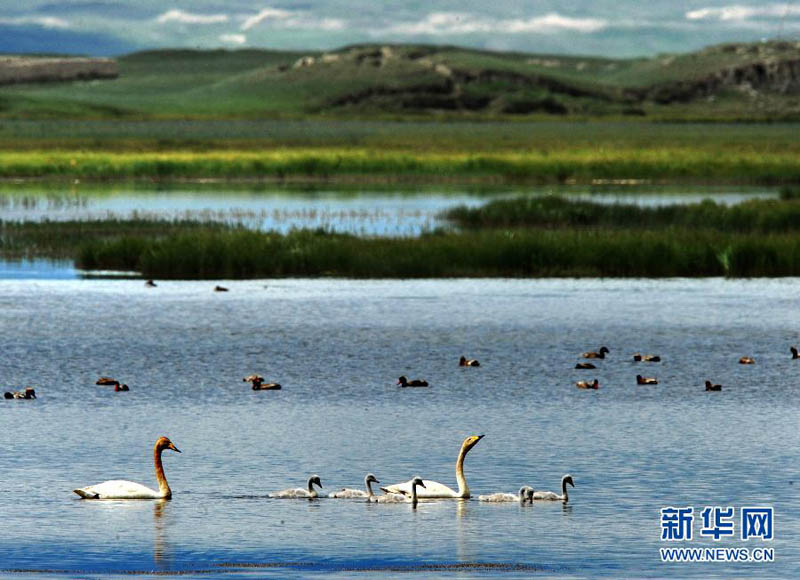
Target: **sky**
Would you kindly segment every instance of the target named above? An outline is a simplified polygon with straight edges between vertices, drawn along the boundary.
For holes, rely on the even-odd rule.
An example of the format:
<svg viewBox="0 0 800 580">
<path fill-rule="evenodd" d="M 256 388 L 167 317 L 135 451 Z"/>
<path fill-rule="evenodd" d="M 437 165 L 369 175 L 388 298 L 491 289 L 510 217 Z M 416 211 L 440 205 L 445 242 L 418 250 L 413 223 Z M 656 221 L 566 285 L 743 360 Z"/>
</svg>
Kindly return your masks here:
<svg viewBox="0 0 800 580">
<path fill-rule="evenodd" d="M 451 44 L 492 50 L 630 57 L 689 51 L 724 42 L 746 42 L 777 38 L 800 40 L 800 2 L 733 2 L 729 0 L 670 1 L 612 0 L 435 0 L 395 2 L 372 0 L 308 0 L 302 1 L 214 0 L 0 0 L 0 53 L 51 52 L 113 56 L 142 49 L 165 48 L 263 48 L 289 50 L 326 50 L 357 43 L 418 43 Z"/>
</svg>

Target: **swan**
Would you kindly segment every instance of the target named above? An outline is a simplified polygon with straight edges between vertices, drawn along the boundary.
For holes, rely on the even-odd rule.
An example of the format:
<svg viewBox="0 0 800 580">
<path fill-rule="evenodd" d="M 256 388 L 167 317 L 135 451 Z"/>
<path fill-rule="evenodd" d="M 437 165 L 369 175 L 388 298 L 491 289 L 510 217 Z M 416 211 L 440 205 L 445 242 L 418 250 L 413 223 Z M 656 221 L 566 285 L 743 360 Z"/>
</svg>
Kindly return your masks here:
<svg viewBox="0 0 800 580">
<path fill-rule="evenodd" d="M 797 348 L 791 345 L 790 350 L 792 354 L 792 359 L 796 359 L 800 358 L 800 353 L 799 353 Z"/>
<path fill-rule="evenodd" d="M 755 359 L 751 357 L 745 356 L 744 356 L 739 359 L 739 364 L 747 365 L 748 364 L 755 364 Z"/>
<path fill-rule="evenodd" d="M 416 379 L 409 381 L 405 375 L 399 377 L 397 384 L 403 387 L 428 387 L 428 383 L 426 380 L 422 380 Z"/>
<path fill-rule="evenodd" d="M 480 435 L 476 436 L 468 436 L 463 442 L 457 458 L 456 467 L 456 477 L 458 485 L 458 490 L 456 491 L 438 482 L 423 479 L 425 491 L 420 493 L 420 497 L 427 498 L 459 498 L 466 499 L 470 498 L 470 491 L 465 478 L 463 470 L 464 460 L 467 454 L 485 435 Z M 412 481 L 408 481 L 380 488 L 387 493 L 398 493 L 406 495 L 410 494 L 412 490 Z"/>
<path fill-rule="evenodd" d="M 637 375 L 636 377 L 638 386 L 639 385 L 651 385 L 658 384 L 658 380 L 656 378 L 652 377 L 644 377 L 641 375 Z"/>
<path fill-rule="evenodd" d="M 402 493 L 387 493 L 386 495 L 378 496 L 373 496 L 368 501 L 379 503 L 412 503 L 415 507 L 418 502 L 418 497 L 417 487 L 427 488 L 424 482 L 420 477 L 416 476 L 409 483 L 411 487 L 411 495 L 409 496 Z"/>
<path fill-rule="evenodd" d="M 463 355 L 460 357 L 459 366 L 475 367 L 479 367 L 480 365 L 479 361 L 475 359 L 468 359 L 464 356 Z"/>
<path fill-rule="evenodd" d="M 554 492 L 546 491 L 538 491 L 533 494 L 533 499 L 536 500 L 563 501 L 565 504 L 569 499 L 566 485 L 569 484 L 575 488 L 575 485 L 572 476 L 568 474 L 566 474 L 562 477 L 561 484 L 562 495 L 559 495 Z"/>
<path fill-rule="evenodd" d="M 593 351 L 582 353 L 583 358 L 596 358 L 603 359 L 605 358 L 605 354 L 610 352 L 608 348 L 603 345 L 597 352 Z"/>
<path fill-rule="evenodd" d="M 4 394 L 4 399 L 36 399 L 35 389 L 31 387 L 28 387 L 23 390 L 6 392 Z"/>
<path fill-rule="evenodd" d="M 158 491 L 146 487 L 138 483 L 121 480 L 111 480 L 99 484 L 73 490 L 77 494 L 84 499 L 171 499 L 172 493 L 164 473 L 161 456 L 163 450 L 168 449 L 181 453 L 168 438 L 162 436 L 156 442 L 154 448 L 154 454 L 155 472 L 159 487 Z"/>
<path fill-rule="evenodd" d="M 642 355 L 639 353 L 635 353 L 633 356 L 633 360 L 636 362 L 660 362 L 661 360 L 660 356 L 656 355 Z"/>
<path fill-rule="evenodd" d="M 373 474 L 370 473 L 366 475 L 365 480 L 364 480 L 367 492 L 357 489 L 344 488 L 338 491 L 330 493 L 328 497 L 331 498 L 357 498 L 362 499 L 366 498 L 369 502 L 370 499 L 375 497 L 371 485 L 373 483 L 380 483 Z"/>
<path fill-rule="evenodd" d="M 593 382 L 583 381 L 578 381 L 576 384 L 577 388 L 582 389 L 592 389 L 596 390 L 599 389 L 599 380 L 595 378 Z"/>
<path fill-rule="evenodd" d="M 522 486 L 519 490 L 518 494 L 506 493 L 496 493 L 488 495 L 482 495 L 478 496 L 478 501 L 491 502 L 506 502 L 519 501 L 520 503 L 524 503 L 528 501 L 532 501 L 532 497 L 535 491 L 529 486 Z"/>
<path fill-rule="evenodd" d="M 723 387 L 719 384 L 712 384 L 711 381 L 707 380 L 705 382 L 705 390 L 708 391 L 721 391 Z"/>
<path fill-rule="evenodd" d="M 313 499 L 318 497 L 318 491 L 312 486 L 316 485 L 321 488 L 323 487 L 320 479 L 318 475 L 312 475 L 308 480 L 307 485 L 307 489 L 301 488 L 292 488 L 269 494 L 269 497 L 274 498 L 281 498 L 290 499 L 294 498 L 301 499 Z"/>
<path fill-rule="evenodd" d="M 575 365 L 575 369 L 581 369 L 586 370 L 590 369 L 594 369 L 598 368 L 592 363 L 578 363 Z"/>
</svg>

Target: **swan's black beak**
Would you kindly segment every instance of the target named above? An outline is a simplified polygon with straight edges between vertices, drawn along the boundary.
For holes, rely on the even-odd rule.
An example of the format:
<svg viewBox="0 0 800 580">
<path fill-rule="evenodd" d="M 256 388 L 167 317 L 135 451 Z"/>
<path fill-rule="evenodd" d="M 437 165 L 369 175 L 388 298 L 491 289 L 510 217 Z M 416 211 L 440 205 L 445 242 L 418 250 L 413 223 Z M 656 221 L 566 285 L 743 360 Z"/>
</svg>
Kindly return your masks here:
<svg viewBox="0 0 800 580">
<path fill-rule="evenodd" d="M 179 453 L 182 453 L 178 448 L 171 444 L 170 449 L 175 451 Z"/>
</svg>

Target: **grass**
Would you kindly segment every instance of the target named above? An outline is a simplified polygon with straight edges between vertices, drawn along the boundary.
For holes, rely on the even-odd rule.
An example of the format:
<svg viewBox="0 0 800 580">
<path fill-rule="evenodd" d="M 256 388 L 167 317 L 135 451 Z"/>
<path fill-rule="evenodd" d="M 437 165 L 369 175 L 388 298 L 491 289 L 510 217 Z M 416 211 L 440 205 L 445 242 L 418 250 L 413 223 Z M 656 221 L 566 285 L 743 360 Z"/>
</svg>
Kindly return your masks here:
<svg viewBox="0 0 800 580">
<path fill-rule="evenodd" d="M 775 233 L 800 231 L 800 202 L 796 199 L 796 189 L 782 188 L 780 200 L 751 200 L 730 206 L 707 200 L 700 203 L 654 207 L 644 207 L 633 204 L 607 204 L 566 199 L 558 196 L 528 197 L 494 200 L 476 208 L 462 206 L 446 211 L 444 217 L 464 228 L 514 228 L 525 227 L 548 228 L 598 228 L 611 229 L 628 228 L 649 229 L 680 228 L 690 230 L 708 230 L 736 233 Z"/>
</svg>

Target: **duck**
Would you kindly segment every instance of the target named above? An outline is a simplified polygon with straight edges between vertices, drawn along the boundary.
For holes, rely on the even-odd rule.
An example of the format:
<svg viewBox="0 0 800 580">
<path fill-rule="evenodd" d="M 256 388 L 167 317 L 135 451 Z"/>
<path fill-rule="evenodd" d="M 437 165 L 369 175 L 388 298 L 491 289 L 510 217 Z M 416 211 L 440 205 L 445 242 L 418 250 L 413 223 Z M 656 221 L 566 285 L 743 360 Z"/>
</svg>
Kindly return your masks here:
<svg viewBox="0 0 800 580">
<path fill-rule="evenodd" d="M 438 482 L 430 480 L 423 480 L 423 484 L 424 491 L 420 492 L 420 497 L 427 498 L 447 498 L 470 499 L 470 490 L 467 484 L 464 472 L 464 461 L 467 454 L 485 435 L 472 435 L 465 438 L 460 449 L 455 466 L 458 489 L 454 490 Z M 387 493 L 397 493 L 408 495 L 412 492 L 412 480 L 379 488 Z"/>
<path fill-rule="evenodd" d="M 527 502 L 532 502 L 534 491 L 530 486 L 522 486 L 519 490 L 518 494 L 506 493 L 497 493 L 486 495 L 479 495 L 477 500 L 487 502 L 507 502 L 518 501 L 523 504 Z"/>
<path fill-rule="evenodd" d="M 148 287 L 157 287 L 157 285 L 152 279 L 148 279 L 145 283 L 145 286 Z"/>
<path fill-rule="evenodd" d="M 38 398 L 36 396 L 35 389 L 31 387 L 28 387 L 23 390 L 17 391 L 9 391 L 4 393 L 4 399 L 25 399 L 29 400 Z"/>
<path fill-rule="evenodd" d="M 119 480 L 111 480 L 99 484 L 72 490 L 83 499 L 171 499 L 172 493 L 164 473 L 161 456 L 164 450 L 171 450 L 182 453 L 167 437 L 161 436 L 154 445 L 154 454 L 155 472 L 159 490 L 154 490 L 135 482 Z"/>
<path fill-rule="evenodd" d="M 790 349 L 790 350 L 792 354 L 792 359 L 796 359 L 800 358 L 800 354 L 795 346 L 791 346 Z"/>
<path fill-rule="evenodd" d="M 217 284 L 214 288 L 214 291 L 217 292 L 227 292 L 229 291 L 228 288 L 218 285 Z"/>
<path fill-rule="evenodd" d="M 277 383 L 264 383 L 260 381 L 254 381 L 252 384 L 252 390 L 258 391 L 259 390 L 281 390 L 282 388 L 281 384 Z"/>
<path fill-rule="evenodd" d="M 127 384 L 123 384 L 117 383 L 114 387 L 115 392 L 125 392 L 130 390 L 128 385 Z"/>
<path fill-rule="evenodd" d="M 459 362 L 459 366 L 474 367 L 479 367 L 480 365 L 479 361 L 475 359 L 468 359 L 464 356 L 462 355 Z"/>
<path fill-rule="evenodd" d="M 639 353 L 635 353 L 633 356 L 633 360 L 636 362 L 661 362 L 661 357 L 657 355 L 643 355 Z"/>
<path fill-rule="evenodd" d="M 594 369 L 598 368 L 592 363 L 587 363 L 578 363 L 575 365 L 575 369 L 583 369 L 585 370 Z"/>
<path fill-rule="evenodd" d="M 636 377 L 638 386 L 639 385 L 653 385 L 658 384 L 658 380 L 656 378 L 650 377 L 644 377 L 641 375 L 637 375 Z"/>
<path fill-rule="evenodd" d="M 113 386 L 120 383 L 116 379 L 106 376 L 102 376 L 96 381 L 95 385 L 108 386 Z"/>
<path fill-rule="evenodd" d="M 604 359 L 606 354 L 610 352 L 608 348 L 603 346 L 597 351 L 592 351 L 583 353 L 581 357 L 585 358 L 595 359 L 594 358 L 600 359 Z"/>
<path fill-rule="evenodd" d="M 566 485 L 568 484 L 575 487 L 573 479 L 570 474 L 566 474 L 562 477 L 561 484 L 561 495 L 556 494 L 555 492 L 547 491 L 538 491 L 533 494 L 533 500 L 554 501 L 562 501 L 566 504 L 569 499 Z"/>
<path fill-rule="evenodd" d="M 378 496 L 374 496 L 367 500 L 376 503 L 411 503 L 415 508 L 417 504 L 419 496 L 417 487 L 426 488 L 426 483 L 418 476 L 416 476 L 409 481 L 410 487 L 410 496 L 403 493 L 387 493 L 386 495 Z"/>
<path fill-rule="evenodd" d="M 364 483 L 365 481 L 366 492 L 358 489 L 344 488 L 336 492 L 332 492 L 327 496 L 330 498 L 346 498 L 350 499 L 355 498 L 363 499 L 366 498 L 370 502 L 370 498 L 374 498 L 375 496 L 371 487 L 372 483 L 380 483 L 372 473 L 368 473 L 365 477 Z"/>
<path fill-rule="evenodd" d="M 591 383 L 587 381 L 578 381 L 576 384 L 577 388 L 582 389 L 593 389 L 595 390 L 599 389 L 599 382 L 596 378 Z"/>
<path fill-rule="evenodd" d="M 429 385 L 427 381 L 425 380 L 416 379 L 409 381 L 405 375 L 400 376 L 396 384 L 400 385 L 402 387 L 428 387 Z"/>
<path fill-rule="evenodd" d="M 755 364 L 755 359 L 752 357 L 744 356 L 739 359 L 739 364 L 747 365 L 750 364 Z"/>
<path fill-rule="evenodd" d="M 320 479 L 318 475 L 312 475 L 307 482 L 307 488 L 292 488 L 269 494 L 269 498 L 300 499 L 314 499 L 318 497 L 318 492 L 313 486 L 315 485 L 321 488 L 323 487 Z"/>
<path fill-rule="evenodd" d="M 711 381 L 707 380 L 705 382 L 705 390 L 708 391 L 721 391 L 723 387 L 719 384 L 712 384 Z"/>
</svg>

